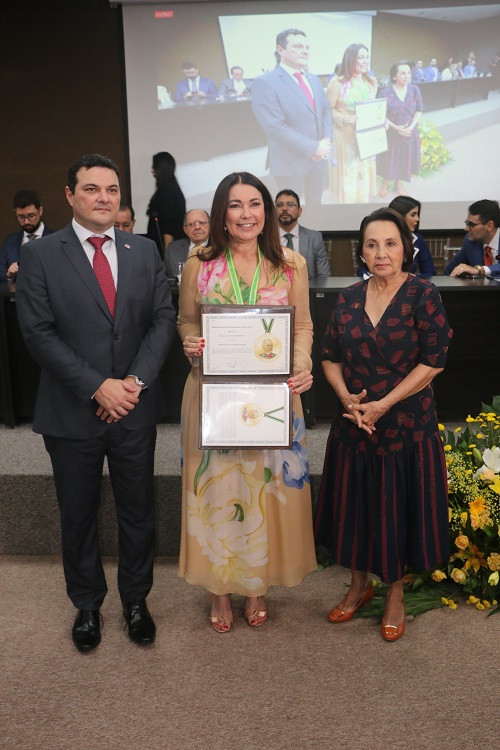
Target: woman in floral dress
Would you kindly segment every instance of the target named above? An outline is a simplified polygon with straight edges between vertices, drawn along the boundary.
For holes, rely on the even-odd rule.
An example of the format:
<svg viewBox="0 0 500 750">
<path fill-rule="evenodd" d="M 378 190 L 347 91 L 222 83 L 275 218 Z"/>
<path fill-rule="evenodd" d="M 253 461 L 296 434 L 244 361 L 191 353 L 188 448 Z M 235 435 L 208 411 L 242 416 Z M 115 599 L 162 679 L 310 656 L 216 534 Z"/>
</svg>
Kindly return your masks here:
<svg viewBox="0 0 500 750">
<path fill-rule="evenodd" d="M 336 203 L 365 203 L 370 201 L 377 192 L 376 175 L 376 157 L 360 159 L 356 138 L 356 103 L 375 99 L 377 90 L 377 82 L 369 72 L 370 57 L 367 47 L 361 44 L 350 44 L 345 51 L 338 76 L 331 79 L 326 92 L 331 106 L 334 124 L 334 153 L 338 164 L 330 167 L 330 186 Z"/>
<path fill-rule="evenodd" d="M 196 364 L 204 346 L 200 333 L 200 304 L 295 305 L 294 346 L 294 372 L 288 384 L 293 393 L 293 447 L 289 450 L 199 450 L 199 367 L 193 366 L 186 382 L 182 406 L 182 492 L 183 508 L 179 573 L 190 583 L 203 586 L 211 592 L 211 624 L 219 632 L 229 632 L 233 623 L 230 595 L 236 593 L 246 597 L 245 616 L 251 626 L 261 626 L 268 617 L 264 596 L 270 585 L 295 586 L 316 566 L 312 526 L 309 468 L 305 444 L 305 427 L 299 394 L 312 386 L 311 367 L 312 324 L 309 311 L 307 267 L 303 256 L 281 247 L 273 202 L 268 190 L 256 177 L 247 173 L 234 173 L 223 179 L 216 191 L 212 207 L 209 246 L 189 256 L 183 272 L 180 290 L 178 328 L 186 356 Z M 237 281 L 235 290 L 230 272 Z"/>
</svg>

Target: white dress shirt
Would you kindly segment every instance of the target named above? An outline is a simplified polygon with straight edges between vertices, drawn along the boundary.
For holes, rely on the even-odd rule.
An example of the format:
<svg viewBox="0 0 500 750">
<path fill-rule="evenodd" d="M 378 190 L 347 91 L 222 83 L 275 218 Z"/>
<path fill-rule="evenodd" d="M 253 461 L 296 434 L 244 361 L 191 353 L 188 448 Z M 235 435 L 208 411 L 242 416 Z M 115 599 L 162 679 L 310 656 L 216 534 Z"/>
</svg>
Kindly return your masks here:
<svg viewBox="0 0 500 750">
<path fill-rule="evenodd" d="M 73 218 L 72 225 L 74 230 L 81 243 L 87 257 L 92 267 L 95 250 L 92 244 L 87 241 L 89 237 L 96 236 L 103 237 L 105 236 L 109 239 L 104 244 L 102 249 L 110 265 L 111 271 L 115 286 L 117 286 L 118 268 L 117 254 L 115 240 L 115 231 L 113 225 L 104 233 L 100 234 L 90 231 L 79 224 Z"/>
</svg>

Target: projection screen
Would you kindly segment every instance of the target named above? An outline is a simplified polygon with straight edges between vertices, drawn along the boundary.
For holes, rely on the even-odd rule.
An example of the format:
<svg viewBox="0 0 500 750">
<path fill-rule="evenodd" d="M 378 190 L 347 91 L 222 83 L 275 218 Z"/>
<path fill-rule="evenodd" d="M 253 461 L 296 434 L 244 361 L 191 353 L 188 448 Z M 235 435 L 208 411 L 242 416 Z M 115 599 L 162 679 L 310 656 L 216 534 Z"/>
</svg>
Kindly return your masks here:
<svg viewBox="0 0 500 750">
<path fill-rule="evenodd" d="M 169 151 L 177 161 L 177 175 L 189 207 L 209 210 L 215 186 L 228 172 L 249 171 L 261 178 L 273 194 L 286 187 L 269 168 L 269 149 L 276 140 L 271 127 L 282 127 L 287 115 L 271 102 L 265 129 L 255 115 L 252 89 L 263 91 L 259 79 L 275 69 L 276 36 L 286 28 L 302 31 L 309 49 L 307 72 L 318 77 L 325 91 L 349 44 L 363 44 L 369 52 L 369 73 L 376 81 L 378 98 L 391 90 L 390 68 L 401 59 L 426 70 L 434 58 L 443 80 L 422 80 L 414 81 L 422 100 L 422 114 L 418 124 L 420 136 L 420 165 L 418 173 L 403 183 L 405 193 L 423 202 L 424 229 L 462 229 L 468 203 L 483 197 L 498 199 L 497 167 L 500 154 L 500 4 L 461 3 L 448 7 L 400 3 L 400 10 L 391 2 L 290 2 L 284 3 L 267 2 L 123 3 L 123 14 L 132 200 L 137 216 L 137 232 L 145 231 L 147 204 L 154 190 L 150 159 L 157 151 Z M 304 204 L 303 224 L 324 231 L 350 231 L 358 228 L 361 218 L 376 206 L 385 205 L 396 195 L 394 183 L 390 183 L 387 196 L 380 196 L 382 175 L 379 167 L 383 152 L 375 155 L 373 142 L 383 143 L 383 132 L 357 134 L 355 148 L 367 150 L 377 179 L 369 195 L 361 200 L 343 202 L 334 184 L 341 154 L 333 151 L 323 165 L 321 205 Z M 185 65 L 195 69 L 201 93 L 191 92 Z M 475 60 L 474 69 L 464 72 L 471 52 Z M 231 70 L 243 81 L 234 87 Z M 442 71 L 452 69 L 450 81 Z M 292 125 L 300 135 L 300 123 Z M 375 124 L 367 121 L 367 131 Z"/>
</svg>

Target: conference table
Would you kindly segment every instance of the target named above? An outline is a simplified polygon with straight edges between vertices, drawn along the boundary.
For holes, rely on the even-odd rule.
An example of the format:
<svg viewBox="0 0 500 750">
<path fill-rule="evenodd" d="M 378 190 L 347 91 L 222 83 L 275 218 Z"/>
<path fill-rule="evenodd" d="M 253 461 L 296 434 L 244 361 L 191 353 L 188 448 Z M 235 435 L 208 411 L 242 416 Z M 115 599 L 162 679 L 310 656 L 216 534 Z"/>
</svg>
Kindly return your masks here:
<svg viewBox="0 0 500 750">
<path fill-rule="evenodd" d="M 475 279 L 465 280 L 442 276 L 430 278 L 440 291 L 449 322 L 454 331 L 445 371 L 433 381 L 440 421 L 463 421 L 469 413 L 479 413 L 482 402 L 491 403 L 492 398 L 500 392 L 500 279 Z M 0 413 L 6 427 L 15 427 L 19 422 L 32 420 L 40 369 L 28 353 L 21 335 L 16 314 L 15 285 L 3 282 L 0 286 Z M 314 386 L 303 400 L 306 413 L 306 423 L 310 428 L 317 422 L 329 421 L 332 411 L 334 395 L 323 374 L 321 364 L 321 344 L 323 335 L 338 293 L 358 280 L 353 277 L 330 277 L 310 280 L 310 305 L 314 331 L 313 358 Z M 183 352 L 180 339 L 176 338 L 160 375 L 160 379 L 167 407 L 166 422 L 179 422 L 184 383 L 189 371 L 189 364 Z M 173 303 L 177 309 L 178 287 L 172 286 Z"/>
</svg>

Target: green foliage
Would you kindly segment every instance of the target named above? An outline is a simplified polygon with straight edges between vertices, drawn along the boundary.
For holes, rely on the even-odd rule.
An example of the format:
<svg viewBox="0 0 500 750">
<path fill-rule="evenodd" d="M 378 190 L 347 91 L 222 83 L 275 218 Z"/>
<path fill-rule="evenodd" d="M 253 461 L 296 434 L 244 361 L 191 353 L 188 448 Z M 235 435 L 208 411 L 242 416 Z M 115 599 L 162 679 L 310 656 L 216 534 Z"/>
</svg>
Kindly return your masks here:
<svg viewBox="0 0 500 750">
<path fill-rule="evenodd" d="M 430 122 L 422 119 L 418 124 L 421 141 L 421 164 L 419 176 L 425 179 L 429 179 L 445 165 L 453 161 L 450 151 L 446 148 L 443 137 L 436 126 Z"/>
</svg>

